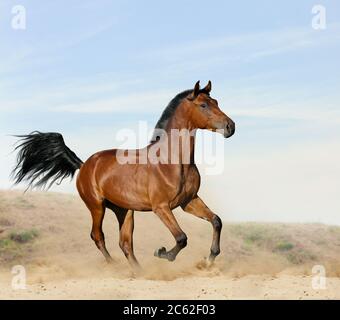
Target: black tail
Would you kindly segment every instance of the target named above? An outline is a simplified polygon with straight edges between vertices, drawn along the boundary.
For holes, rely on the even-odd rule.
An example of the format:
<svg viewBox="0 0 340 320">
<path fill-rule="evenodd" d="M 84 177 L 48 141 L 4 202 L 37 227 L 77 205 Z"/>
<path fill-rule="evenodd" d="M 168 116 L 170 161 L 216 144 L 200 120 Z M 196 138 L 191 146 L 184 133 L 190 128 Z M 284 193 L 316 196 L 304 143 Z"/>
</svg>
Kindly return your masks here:
<svg viewBox="0 0 340 320">
<path fill-rule="evenodd" d="M 17 164 L 12 173 L 14 178 L 15 184 L 25 181 L 29 183 L 28 187 L 44 187 L 48 184 L 49 189 L 53 183 L 60 179 L 59 183 L 65 178 L 70 176 L 73 177 L 76 170 L 79 169 L 83 162 L 77 157 L 75 153 L 68 148 L 65 144 L 62 135 L 58 133 L 43 133 L 35 131 L 28 135 L 19 135 L 20 143 L 14 150 L 18 150 L 17 160 Z"/>
</svg>

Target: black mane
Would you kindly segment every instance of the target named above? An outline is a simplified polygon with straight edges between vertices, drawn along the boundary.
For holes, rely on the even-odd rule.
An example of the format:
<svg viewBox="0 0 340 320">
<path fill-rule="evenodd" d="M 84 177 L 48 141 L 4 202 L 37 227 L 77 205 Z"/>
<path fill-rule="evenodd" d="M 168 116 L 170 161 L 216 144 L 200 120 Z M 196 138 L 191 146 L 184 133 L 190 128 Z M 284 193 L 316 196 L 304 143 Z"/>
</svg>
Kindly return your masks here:
<svg viewBox="0 0 340 320">
<path fill-rule="evenodd" d="M 179 105 L 183 99 L 193 92 L 192 88 L 191 90 L 186 90 L 178 94 L 172 99 L 164 110 L 161 116 L 156 124 L 155 129 L 165 129 L 166 126 L 169 120 L 176 110 Z M 157 140 L 157 136 L 155 138 L 155 133 L 157 134 L 157 132 L 155 132 L 152 140 L 153 141 Z"/>
<path fill-rule="evenodd" d="M 151 142 L 152 142 L 156 141 L 160 139 L 161 131 L 156 129 L 165 129 L 168 122 L 171 117 L 174 113 L 181 102 L 186 97 L 193 92 L 193 89 L 189 89 L 182 92 L 178 94 L 172 99 L 164 110 L 161 116 L 156 124 L 155 128 Z M 198 92 L 201 93 L 206 93 L 203 88 Z"/>
</svg>

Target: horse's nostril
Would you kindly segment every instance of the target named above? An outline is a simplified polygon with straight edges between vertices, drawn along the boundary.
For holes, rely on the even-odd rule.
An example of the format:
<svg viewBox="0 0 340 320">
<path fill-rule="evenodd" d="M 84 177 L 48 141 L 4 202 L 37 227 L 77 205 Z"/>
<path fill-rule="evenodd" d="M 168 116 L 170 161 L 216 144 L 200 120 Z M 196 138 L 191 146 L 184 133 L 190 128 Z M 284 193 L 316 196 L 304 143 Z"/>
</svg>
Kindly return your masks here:
<svg viewBox="0 0 340 320">
<path fill-rule="evenodd" d="M 231 136 L 235 131 L 235 127 L 234 123 L 228 123 L 225 125 L 225 129 Z"/>
</svg>

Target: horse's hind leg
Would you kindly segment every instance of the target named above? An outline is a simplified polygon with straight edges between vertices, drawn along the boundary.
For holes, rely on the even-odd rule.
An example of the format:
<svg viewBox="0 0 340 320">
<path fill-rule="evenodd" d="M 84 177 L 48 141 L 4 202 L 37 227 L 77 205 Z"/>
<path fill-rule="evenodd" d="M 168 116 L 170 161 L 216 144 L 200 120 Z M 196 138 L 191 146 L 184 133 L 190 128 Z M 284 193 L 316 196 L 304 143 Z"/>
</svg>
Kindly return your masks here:
<svg viewBox="0 0 340 320">
<path fill-rule="evenodd" d="M 106 206 L 112 210 L 116 215 L 119 225 L 120 234 L 119 237 L 119 245 L 124 254 L 133 268 L 137 269 L 141 268 L 134 254 L 133 247 L 133 242 L 134 220 L 134 210 L 129 210 L 119 207 L 108 201 L 107 200 Z"/>
<path fill-rule="evenodd" d="M 130 264 L 133 268 L 137 269 L 141 268 L 134 254 L 133 247 L 133 241 L 134 219 L 134 211 L 132 210 L 127 210 L 124 214 L 118 215 L 120 214 L 116 214 L 119 222 L 120 230 L 120 236 L 119 245 Z"/>
<path fill-rule="evenodd" d="M 112 262 L 113 260 L 106 248 L 104 234 L 102 230 L 102 225 L 105 212 L 105 207 L 102 203 L 98 203 L 95 205 L 92 204 L 90 209 L 93 221 L 91 235 L 92 240 L 94 241 L 98 249 L 101 251 L 105 258 L 108 263 Z"/>
</svg>

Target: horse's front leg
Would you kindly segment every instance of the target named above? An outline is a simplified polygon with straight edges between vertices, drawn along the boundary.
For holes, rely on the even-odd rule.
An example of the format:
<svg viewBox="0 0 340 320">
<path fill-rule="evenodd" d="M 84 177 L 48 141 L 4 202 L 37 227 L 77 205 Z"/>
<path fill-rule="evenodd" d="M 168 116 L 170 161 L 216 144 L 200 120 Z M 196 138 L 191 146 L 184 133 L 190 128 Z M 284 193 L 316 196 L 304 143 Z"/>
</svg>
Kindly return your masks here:
<svg viewBox="0 0 340 320">
<path fill-rule="evenodd" d="M 213 227 L 213 237 L 209 259 L 210 262 L 213 262 L 218 254 L 220 253 L 220 237 L 222 226 L 222 222 L 220 218 L 210 210 L 200 198 L 197 196 L 188 203 L 182 207 L 183 210 L 205 220 L 209 221 Z"/>
<path fill-rule="evenodd" d="M 187 237 L 178 224 L 176 219 L 168 205 L 163 205 L 155 207 L 153 210 L 168 228 L 174 237 L 176 241 L 176 245 L 172 249 L 168 251 L 163 247 L 155 251 L 154 255 L 160 258 L 166 259 L 170 261 L 174 261 L 177 255 L 187 244 Z"/>
</svg>

